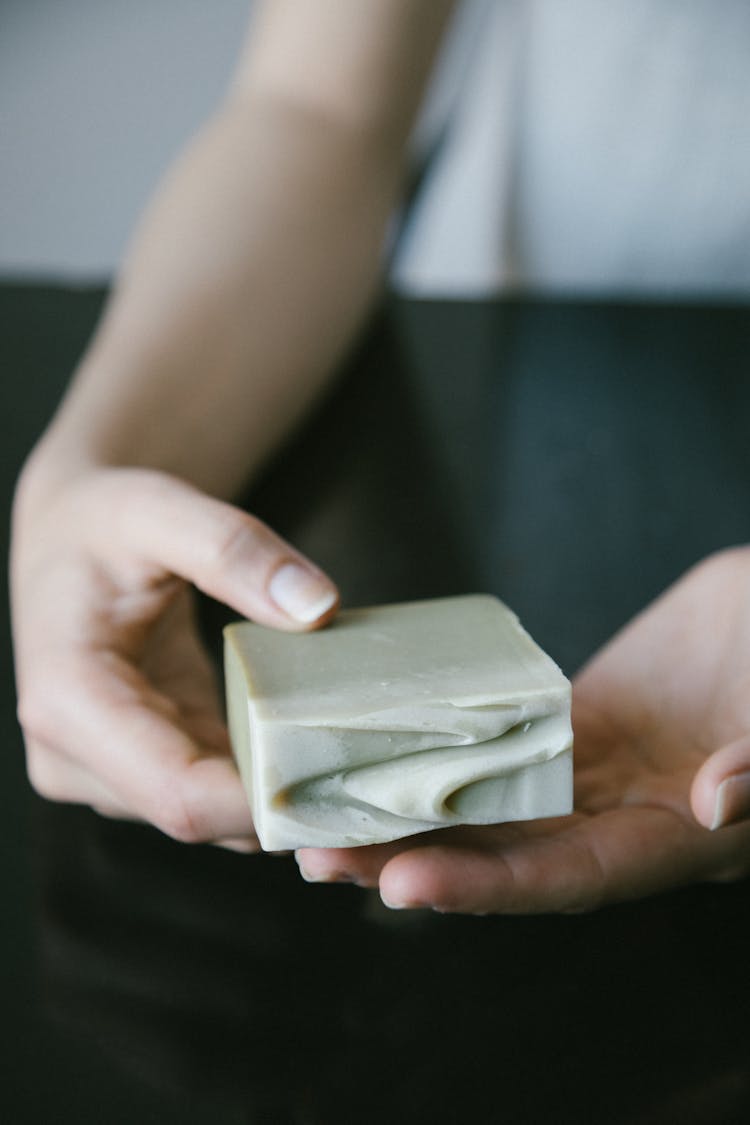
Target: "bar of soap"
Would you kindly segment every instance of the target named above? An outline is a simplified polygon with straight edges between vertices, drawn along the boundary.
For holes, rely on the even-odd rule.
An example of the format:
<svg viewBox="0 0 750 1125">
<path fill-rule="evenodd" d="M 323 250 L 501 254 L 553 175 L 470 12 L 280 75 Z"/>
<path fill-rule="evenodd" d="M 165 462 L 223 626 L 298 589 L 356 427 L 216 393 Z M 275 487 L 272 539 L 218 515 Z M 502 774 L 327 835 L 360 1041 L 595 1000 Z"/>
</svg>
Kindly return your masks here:
<svg viewBox="0 0 750 1125">
<path fill-rule="evenodd" d="M 479 594 L 342 611 L 330 627 L 311 633 L 286 633 L 243 621 L 225 629 L 225 663 L 230 736 L 261 844 L 268 851 L 308 846 L 355 846 L 387 841 L 436 828 L 461 824 L 484 824 L 568 814 L 572 808 L 572 734 L 570 722 L 570 685 L 555 663 L 529 637 L 514 614 L 495 597 Z"/>
</svg>

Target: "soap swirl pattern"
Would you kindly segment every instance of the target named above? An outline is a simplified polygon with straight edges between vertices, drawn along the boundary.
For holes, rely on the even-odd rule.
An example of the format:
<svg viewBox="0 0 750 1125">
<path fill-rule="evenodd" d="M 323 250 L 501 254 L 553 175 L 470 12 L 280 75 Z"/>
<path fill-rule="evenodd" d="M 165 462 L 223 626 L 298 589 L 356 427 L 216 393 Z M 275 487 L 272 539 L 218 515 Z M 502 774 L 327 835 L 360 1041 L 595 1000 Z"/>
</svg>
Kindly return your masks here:
<svg viewBox="0 0 750 1125">
<path fill-rule="evenodd" d="M 391 708 L 367 714 L 327 730 L 331 738 L 347 745 L 347 768 L 335 769 L 300 780 L 280 794 L 275 806 L 294 806 L 297 816 L 304 820 L 306 808 L 317 822 L 321 806 L 351 807 L 354 819 L 366 826 L 397 818 L 393 834 L 403 833 L 405 820 L 412 822 L 412 832 L 457 823 L 488 823 L 497 819 L 510 785 L 529 767 L 548 762 L 570 750 L 572 739 L 568 710 L 562 701 L 559 710 L 551 710 L 548 695 L 541 704 L 464 706 L 447 701 L 420 707 L 417 719 L 413 708 Z"/>
</svg>

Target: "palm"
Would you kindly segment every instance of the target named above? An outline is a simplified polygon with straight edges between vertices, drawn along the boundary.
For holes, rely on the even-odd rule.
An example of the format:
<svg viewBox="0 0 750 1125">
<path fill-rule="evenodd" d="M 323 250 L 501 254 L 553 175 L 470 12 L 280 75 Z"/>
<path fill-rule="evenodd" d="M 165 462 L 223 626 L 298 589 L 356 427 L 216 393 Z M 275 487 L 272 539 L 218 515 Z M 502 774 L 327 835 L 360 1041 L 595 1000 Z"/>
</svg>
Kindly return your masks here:
<svg viewBox="0 0 750 1125">
<path fill-rule="evenodd" d="M 589 908 L 607 901 L 632 897 L 693 880 L 732 877 L 744 871 L 750 859 L 750 827 L 735 827 L 714 834 L 697 824 L 690 805 L 692 779 L 711 754 L 750 731 L 750 555 L 743 551 L 717 556 L 687 576 L 632 623 L 590 662 L 574 683 L 576 811 L 572 817 L 527 823 L 447 830 L 379 847 L 326 853 L 304 852 L 303 863 L 317 874 L 349 873 L 362 883 L 378 882 L 387 901 L 464 911 L 541 911 Z"/>
<path fill-rule="evenodd" d="M 215 672 L 200 640 L 195 618 L 193 592 L 185 582 L 160 568 L 139 566 L 89 566 L 86 584 L 86 601 L 78 605 L 74 624 L 80 640 L 75 648 L 83 668 L 73 662 L 74 674 L 83 679 L 83 670 L 90 693 L 101 707 L 119 709 L 123 717 L 135 718 L 138 709 L 163 721 L 161 732 L 166 737 L 170 728 L 187 736 L 200 751 L 229 754 L 228 738 L 222 718 Z M 47 594 L 60 597 L 64 591 L 58 587 Z M 66 572 L 60 567 L 63 588 Z M 151 747 L 158 752 L 159 738 Z"/>
<path fill-rule="evenodd" d="M 33 586 L 33 596 L 24 600 L 29 636 L 44 639 L 20 653 L 20 666 L 30 668 L 55 689 L 45 695 L 45 711 L 27 734 L 28 766 L 38 791 L 55 799 L 88 804 L 108 815 L 146 819 L 181 840 L 212 839 L 246 851 L 256 846 L 247 802 L 232 760 L 212 666 L 201 644 L 195 623 L 191 588 L 159 567 L 117 559 L 92 562 L 75 553 L 69 560 L 61 553 L 54 568 L 28 566 L 24 575 Z"/>
<path fill-rule="evenodd" d="M 147 627 L 131 656 L 133 673 L 159 697 L 168 709 L 173 708 L 173 719 L 197 745 L 209 752 L 229 753 L 228 737 L 221 713 L 217 683 L 213 668 L 200 640 L 194 618 L 192 592 L 180 583 L 176 594 L 166 593 L 162 609 L 155 621 L 146 622 Z M 127 634 L 119 638 L 113 636 L 114 648 L 119 640 L 127 643 Z"/>
<path fill-rule="evenodd" d="M 193 592 L 184 582 L 166 574 L 137 588 L 111 585 L 105 598 L 93 597 L 94 613 L 86 633 L 86 656 L 90 689 L 96 687 L 97 704 L 103 715 L 127 732 L 143 731 L 142 747 L 150 760 L 142 762 L 152 774 L 157 761 L 165 768 L 173 791 L 185 783 L 185 801 L 177 806 L 177 824 L 167 824 L 172 835 L 192 837 L 214 836 L 243 851 L 255 846 L 247 803 L 234 766 L 214 669 L 200 639 L 195 619 Z M 221 834 L 224 823 L 231 831 Z M 122 815 L 116 807 L 109 811 Z"/>
</svg>

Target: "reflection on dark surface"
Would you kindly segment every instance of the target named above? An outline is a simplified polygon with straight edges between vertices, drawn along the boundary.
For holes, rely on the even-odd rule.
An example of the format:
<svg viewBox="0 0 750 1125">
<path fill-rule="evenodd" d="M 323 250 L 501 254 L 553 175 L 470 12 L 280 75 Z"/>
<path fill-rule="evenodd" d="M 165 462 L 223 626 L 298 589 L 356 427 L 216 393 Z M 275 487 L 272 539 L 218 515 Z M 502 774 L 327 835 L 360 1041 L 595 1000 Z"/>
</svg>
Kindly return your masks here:
<svg viewBox="0 0 750 1125">
<path fill-rule="evenodd" d="M 306 886 L 289 859 L 244 856 L 175 844 L 149 829 L 33 801 L 35 931 L 39 992 L 6 1016 L 11 1027 L 23 1016 L 43 1096 L 14 1101 L 11 1121 L 204 1123 L 509 1122 L 713 1125 L 750 1119 L 750 884 L 691 889 L 587 916 L 481 919 L 387 912 L 374 894 L 354 888 Z M 268 472 L 247 503 L 335 575 L 349 605 L 484 589 L 504 597 L 569 673 L 618 626 L 703 554 L 750 537 L 749 379 L 750 315 L 747 311 L 510 303 L 465 306 L 405 304 L 390 308 L 325 406 Z M 204 601 L 204 629 L 215 652 L 226 610 Z"/>
<path fill-rule="evenodd" d="M 620 626 L 694 562 L 720 547 L 750 540 L 750 445 L 745 422 L 750 415 L 750 312 L 746 309 L 533 302 L 502 305 L 406 303 L 398 308 L 402 339 L 408 344 L 407 370 L 418 392 L 421 414 L 431 420 L 431 449 L 441 449 L 467 524 L 473 529 L 472 562 L 478 585 L 505 598 L 535 636 L 570 674 Z"/>
<path fill-rule="evenodd" d="M 45 1003 L 61 1034 L 78 1038 L 82 1050 L 113 1059 L 131 1079 L 168 1097 L 168 1104 L 214 1108 L 220 1121 L 345 1123 L 357 1121 L 660 1122 L 713 1123 L 740 1119 L 750 1106 L 750 981 L 745 971 L 748 940 L 747 886 L 693 890 L 585 917 L 518 919 L 388 915 L 371 893 L 348 887 L 311 887 L 301 884 L 291 860 L 269 857 L 242 858 L 213 849 L 180 847 L 146 829 L 104 823 L 82 812 L 46 808 L 41 823 L 40 921 Z"/>
</svg>

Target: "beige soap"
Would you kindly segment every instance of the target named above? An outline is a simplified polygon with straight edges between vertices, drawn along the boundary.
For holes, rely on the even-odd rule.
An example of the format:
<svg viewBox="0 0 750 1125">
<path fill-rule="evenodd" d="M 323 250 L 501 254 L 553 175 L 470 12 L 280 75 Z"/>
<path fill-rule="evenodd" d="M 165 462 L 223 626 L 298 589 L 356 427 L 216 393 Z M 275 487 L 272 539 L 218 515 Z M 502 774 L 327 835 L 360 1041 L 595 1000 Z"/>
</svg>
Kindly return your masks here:
<svg viewBox="0 0 750 1125">
<path fill-rule="evenodd" d="M 225 662 L 230 736 L 261 844 L 268 851 L 307 846 L 351 846 L 383 842 L 439 827 L 531 819 L 567 814 L 572 810 L 572 734 L 570 722 L 570 685 L 555 663 L 535 644 L 508 608 L 491 595 L 465 596 L 342 611 L 330 627 L 312 633 L 285 633 L 247 622 L 232 624 L 225 631 Z"/>
</svg>

